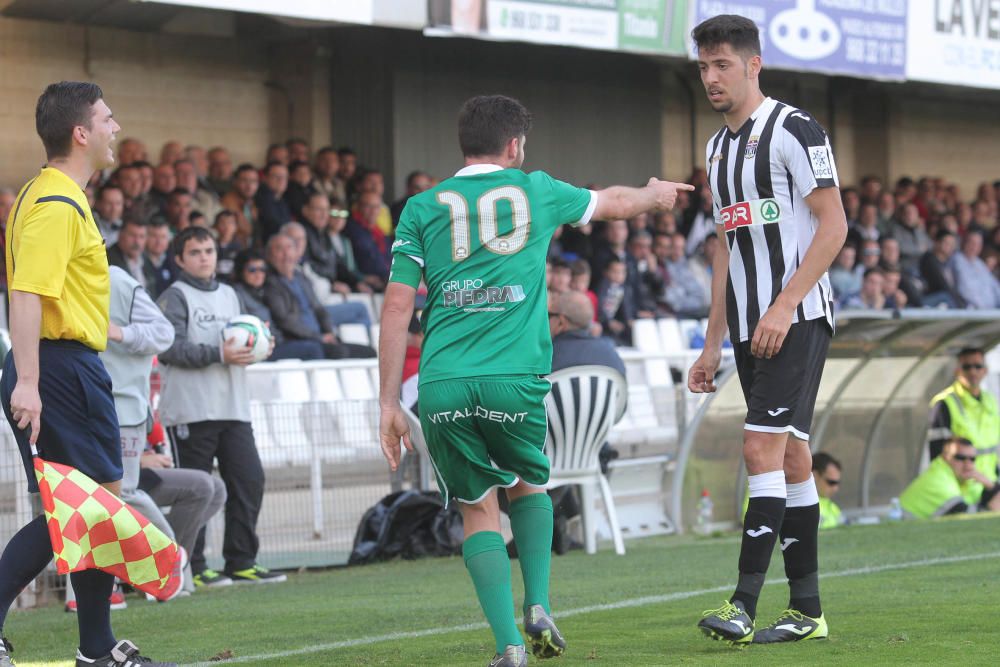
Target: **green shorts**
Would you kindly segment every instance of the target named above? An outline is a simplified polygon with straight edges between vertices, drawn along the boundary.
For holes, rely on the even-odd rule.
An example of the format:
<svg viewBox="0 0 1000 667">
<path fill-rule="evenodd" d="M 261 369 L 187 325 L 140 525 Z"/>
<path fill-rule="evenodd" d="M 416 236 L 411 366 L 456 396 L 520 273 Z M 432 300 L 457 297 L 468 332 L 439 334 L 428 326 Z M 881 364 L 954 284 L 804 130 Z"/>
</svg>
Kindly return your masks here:
<svg viewBox="0 0 1000 667">
<path fill-rule="evenodd" d="M 450 497 L 465 503 L 479 503 L 495 487 L 511 488 L 520 480 L 535 486 L 544 486 L 549 478 L 549 462 L 543 451 L 547 426 L 544 400 L 551 386 L 548 380 L 533 375 L 510 375 L 433 381 L 419 388 L 419 413 L 424 436 L 445 502 Z"/>
</svg>

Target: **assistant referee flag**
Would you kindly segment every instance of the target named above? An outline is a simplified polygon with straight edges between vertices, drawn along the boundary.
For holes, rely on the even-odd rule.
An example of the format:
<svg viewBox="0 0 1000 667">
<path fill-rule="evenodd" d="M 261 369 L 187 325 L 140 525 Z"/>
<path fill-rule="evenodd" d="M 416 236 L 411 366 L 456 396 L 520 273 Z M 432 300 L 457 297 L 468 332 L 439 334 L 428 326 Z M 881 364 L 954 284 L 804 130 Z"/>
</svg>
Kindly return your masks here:
<svg viewBox="0 0 1000 667">
<path fill-rule="evenodd" d="M 143 516 L 86 475 L 72 467 L 44 460 L 35 455 L 34 466 L 58 572 L 64 574 L 90 569 L 100 569 L 161 600 L 168 599 L 176 590 L 176 580 L 172 581 L 171 576 L 180 555 L 177 545 Z"/>
</svg>

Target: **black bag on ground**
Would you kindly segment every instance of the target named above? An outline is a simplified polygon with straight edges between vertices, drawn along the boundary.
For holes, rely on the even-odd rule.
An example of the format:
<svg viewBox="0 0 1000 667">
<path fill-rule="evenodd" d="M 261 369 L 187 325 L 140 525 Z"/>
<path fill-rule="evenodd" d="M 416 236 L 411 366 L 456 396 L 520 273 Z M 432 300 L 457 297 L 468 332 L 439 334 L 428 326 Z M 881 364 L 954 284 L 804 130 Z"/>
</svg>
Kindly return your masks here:
<svg viewBox="0 0 1000 667">
<path fill-rule="evenodd" d="M 389 560 L 399 556 L 405 559 L 413 559 L 426 556 L 442 556 L 460 554 L 464 537 L 461 515 L 455 507 L 445 508 L 440 493 L 409 490 L 395 493 L 386 496 L 364 514 L 358 527 L 348 565 L 365 564 Z"/>
</svg>

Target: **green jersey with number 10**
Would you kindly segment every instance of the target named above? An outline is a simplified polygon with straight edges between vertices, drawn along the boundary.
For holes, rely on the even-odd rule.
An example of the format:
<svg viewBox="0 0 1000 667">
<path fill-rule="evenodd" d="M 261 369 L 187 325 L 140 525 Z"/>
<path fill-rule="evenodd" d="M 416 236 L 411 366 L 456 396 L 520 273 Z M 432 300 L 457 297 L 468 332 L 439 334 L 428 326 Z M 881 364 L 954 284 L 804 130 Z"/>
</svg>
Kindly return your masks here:
<svg viewBox="0 0 1000 667">
<path fill-rule="evenodd" d="M 548 374 L 551 370 L 552 348 L 547 315 L 546 258 L 552 235 L 560 224 L 587 224 L 596 207 L 597 193 L 561 182 L 540 171 L 528 174 L 518 169 L 504 169 L 496 165 L 472 165 L 433 188 L 410 198 L 401 214 L 393 247 L 393 265 L 390 280 L 416 285 L 415 273 L 402 265 L 419 265 L 429 292 L 421 320 L 425 335 L 420 364 L 420 383 L 452 378 L 523 374 Z"/>
</svg>

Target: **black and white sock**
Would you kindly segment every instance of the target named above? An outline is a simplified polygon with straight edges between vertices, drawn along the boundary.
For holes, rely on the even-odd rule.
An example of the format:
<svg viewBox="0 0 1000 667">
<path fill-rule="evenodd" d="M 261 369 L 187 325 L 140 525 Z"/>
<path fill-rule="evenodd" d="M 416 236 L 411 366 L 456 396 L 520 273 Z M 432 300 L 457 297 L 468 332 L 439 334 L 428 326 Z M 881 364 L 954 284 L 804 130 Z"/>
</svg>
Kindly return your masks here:
<svg viewBox="0 0 1000 667">
<path fill-rule="evenodd" d="M 818 529 L 820 517 L 817 491 L 812 475 L 804 482 L 787 485 L 787 499 L 784 519 L 781 525 L 780 535 L 786 575 L 789 581 L 790 591 L 789 607 L 813 618 L 819 617 L 822 612 L 820 602 L 818 579 Z"/>
<path fill-rule="evenodd" d="M 757 601 L 761 590 L 785 511 L 786 486 L 784 472 L 780 470 L 748 476 L 749 488 L 749 504 L 744 520 L 742 543 L 739 564 L 739 578 L 736 590 L 732 597 L 732 601 L 741 600 L 750 618 L 755 618 Z"/>
</svg>

